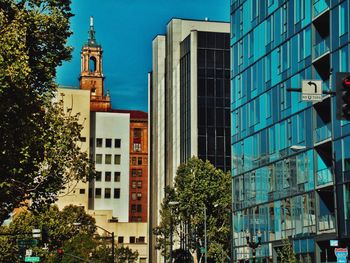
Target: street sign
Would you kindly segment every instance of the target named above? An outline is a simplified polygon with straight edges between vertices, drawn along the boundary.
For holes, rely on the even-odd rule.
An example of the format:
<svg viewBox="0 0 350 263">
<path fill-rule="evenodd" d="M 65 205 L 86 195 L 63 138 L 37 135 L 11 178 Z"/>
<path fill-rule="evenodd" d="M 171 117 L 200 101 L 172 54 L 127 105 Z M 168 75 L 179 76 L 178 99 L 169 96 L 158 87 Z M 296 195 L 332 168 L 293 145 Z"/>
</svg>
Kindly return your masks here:
<svg viewBox="0 0 350 263">
<path fill-rule="evenodd" d="M 30 257 L 32 254 L 32 249 L 27 249 L 26 252 L 26 257 Z"/>
<path fill-rule="evenodd" d="M 347 248 L 336 248 L 334 249 L 335 253 L 335 254 L 337 258 L 337 263 L 347 263 L 347 258 L 348 252 Z"/>
<path fill-rule="evenodd" d="M 38 240 L 36 239 L 19 239 L 17 242 L 19 247 L 21 247 L 34 246 L 38 244 Z"/>
<path fill-rule="evenodd" d="M 40 262 L 40 257 L 25 257 L 25 262 Z"/>
<path fill-rule="evenodd" d="M 206 252 L 206 251 L 205 247 L 200 247 L 200 250 L 201 254 L 205 254 Z"/>
<path fill-rule="evenodd" d="M 338 247 L 338 242 L 339 244 L 338 240 L 330 240 L 330 246 L 333 247 Z"/>
<path fill-rule="evenodd" d="M 322 81 L 316 80 L 303 80 L 302 83 L 302 100 L 305 101 L 322 101 Z"/>
</svg>

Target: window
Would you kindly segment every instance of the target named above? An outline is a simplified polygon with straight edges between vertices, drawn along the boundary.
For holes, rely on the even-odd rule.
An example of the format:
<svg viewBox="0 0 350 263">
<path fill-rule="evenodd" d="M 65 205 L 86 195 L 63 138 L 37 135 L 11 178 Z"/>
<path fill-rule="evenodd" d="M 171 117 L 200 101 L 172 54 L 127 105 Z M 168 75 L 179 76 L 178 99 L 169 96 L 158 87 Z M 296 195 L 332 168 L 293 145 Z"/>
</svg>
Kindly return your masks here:
<svg viewBox="0 0 350 263">
<path fill-rule="evenodd" d="M 111 164 L 111 158 L 112 158 L 111 154 L 106 154 L 105 157 L 105 164 Z"/>
<path fill-rule="evenodd" d="M 137 175 L 137 170 L 136 169 L 132 169 L 132 177 L 136 177 Z"/>
<path fill-rule="evenodd" d="M 124 237 L 123 236 L 119 236 L 118 239 L 118 243 L 124 243 Z"/>
<path fill-rule="evenodd" d="M 111 180 L 111 172 L 105 172 L 105 180 L 106 182 L 110 182 Z"/>
<path fill-rule="evenodd" d="M 139 143 L 134 143 L 134 147 L 133 148 L 134 152 L 140 152 L 141 150 L 141 144 Z"/>
<path fill-rule="evenodd" d="M 142 188 L 142 181 L 137 181 L 137 186 L 138 188 Z"/>
<path fill-rule="evenodd" d="M 96 154 L 96 158 L 95 156 L 96 159 L 95 160 L 96 164 L 102 164 L 102 154 Z"/>
<path fill-rule="evenodd" d="M 147 261 L 146 260 L 148 259 L 144 258 L 140 258 L 140 261 L 138 262 L 142 263 L 146 263 Z"/>
<path fill-rule="evenodd" d="M 95 191 L 95 198 L 101 198 L 101 188 L 96 188 Z"/>
<path fill-rule="evenodd" d="M 142 196 L 142 193 L 138 192 L 137 195 L 137 200 L 141 200 Z"/>
<path fill-rule="evenodd" d="M 134 138 L 141 138 L 141 129 L 139 128 L 135 128 L 134 131 Z"/>
<path fill-rule="evenodd" d="M 114 188 L 114 199 L 119 199 L 120 197 L 120 188 Z"/>
<path fill-rule="evenodd" d="M 136 240 L 134 236 L 130 236 L 129 241 L 129 243 L 135 243 L 135 239 Z"/>
<path fill-rule="evenodd" d="M 114 182 L 120 182 L 120 172 L 114 172 Z"/>
<path fill-rule="evenodd" d="M 114 147 L 116 148 L 120 148 L 121 146 L 121 139 L 115 139 L 114 142 Z"/>
<path fill-rule="evenodd" d="M 81 137 L 79 138 L 81 142 L 86 142 L 86 137 Z"/>
<path fill-rule="evenodd" d="M 105 193 L 104 197 L 107 199 L 110 199 L 111 197 L 111 188 L 105 188 Z"/>
<path fill-rule="evenodd" d="M 142 212 L 142 206 L 143 205 L 139 204 L 137 206 L 137 212 Z"/>
<path fill-rule="evenodd" d="M 132 165 L 136 165 L 137 163 L 137 158 L 136 157 L 132 157 Z"/>
<path fill-rule="evenodd" d="M 132 213 L 136 213 L 137 209 L 137 205 L 133 204 L 131 207 L 131 211 Z"/>
<path fill-rule="evenodd" d="M 132 193 L 131 197 L 132 195 L 132 199 L 133 201 L 137 200 L 137 194 L 136 193 Z"/>
<path fill-rule="evenodd" d="M 145 243 L 145 237 L 144 236 L 140 236 L 137 240 L 137 243 Z"/>
<path fill-rule="evenodd" d="M 138 162 L 137 163 L 138 165 L 142 165 L 142 157 L 138 157 Z"/>
<path fill-rule="evenodd" d="M 111 148 L 112 146 L 112 139 L 107 138 L 105 141 L 105 147 L 107 148 Z"/>
<path fill-rule="evenodd" d="M 79 192 L 81 194 L 85 194 L 85 189 L 80 189 Z"/>
<path fill-rule="evenodd" d="M 96 147 L 100 148 L 101 146 L 102 148 L 103 139 L 101 138 L 97 138 L 96 141 Z"/>
<path fill-rule="evenodd" d="M 95 181 L 101 181 L 102 173 L 103 172 L 97 171 L 96 174 Z"/>
<path fill-rule="evenodd" d="M 137 175 L 138 177 L 142 177 L 142 169 L 138 169 L 140 170 L 137 170 Z"/>
<path fill-rule="evenodd" d="M 132 181 L 132 188 L 134 188 L 134 190 L 137 186 L 137 181 Z"/>
<path fill-rule="evenodd" d="M 114 164 L 119 165 L 120 165 L 121 159 L 121 155 L 114 155 Z"/>
</svg>

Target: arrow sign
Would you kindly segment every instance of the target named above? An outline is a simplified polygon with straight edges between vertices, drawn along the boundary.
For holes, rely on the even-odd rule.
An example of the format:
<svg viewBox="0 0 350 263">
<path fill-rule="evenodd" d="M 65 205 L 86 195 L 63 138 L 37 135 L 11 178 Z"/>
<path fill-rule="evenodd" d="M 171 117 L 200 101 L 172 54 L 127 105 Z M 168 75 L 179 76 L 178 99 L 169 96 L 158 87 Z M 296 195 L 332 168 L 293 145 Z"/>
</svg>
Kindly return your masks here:
<svg viewBox="0 0 350 263">
<path fill-rule="evenodd" d="M 302 100 L 305 101 L 322 101 L 322 81 L 316 80 L 303 80 L 302 83 Z"/>
</svg>

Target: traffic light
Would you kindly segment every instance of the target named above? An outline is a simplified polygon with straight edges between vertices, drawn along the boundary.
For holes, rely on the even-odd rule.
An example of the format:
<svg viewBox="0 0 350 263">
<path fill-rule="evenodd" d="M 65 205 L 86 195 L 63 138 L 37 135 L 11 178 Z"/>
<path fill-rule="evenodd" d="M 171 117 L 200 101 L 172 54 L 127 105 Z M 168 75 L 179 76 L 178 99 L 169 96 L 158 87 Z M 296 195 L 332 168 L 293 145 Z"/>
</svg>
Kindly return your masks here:
<svg viewBox="0 0 350 263">
<path fill-rule="evenodd" d="M 336 93 L 337 113 L 337 119 L 342 120 L 350 120 L 350 72 L 340 72 L 336 73 Z"/>
</svg>

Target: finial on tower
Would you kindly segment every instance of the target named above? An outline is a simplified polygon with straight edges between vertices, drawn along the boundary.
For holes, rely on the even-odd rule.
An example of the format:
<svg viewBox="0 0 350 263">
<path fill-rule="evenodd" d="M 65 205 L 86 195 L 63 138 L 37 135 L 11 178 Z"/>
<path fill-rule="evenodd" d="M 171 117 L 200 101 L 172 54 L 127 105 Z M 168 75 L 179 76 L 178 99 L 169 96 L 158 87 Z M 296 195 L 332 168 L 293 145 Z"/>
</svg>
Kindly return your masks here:
<svg viewBox="0 0 350 263">
<path fill-rule="evenodd" d="M 93 21 L 93 16 L 90 16 L 90 29 L 88 33 L 89 33 L 88 44 L 90 46 L 97 46 L 96 40 L 95 37 L 95 33 Z"/>
</svg>

